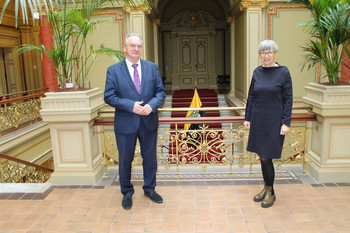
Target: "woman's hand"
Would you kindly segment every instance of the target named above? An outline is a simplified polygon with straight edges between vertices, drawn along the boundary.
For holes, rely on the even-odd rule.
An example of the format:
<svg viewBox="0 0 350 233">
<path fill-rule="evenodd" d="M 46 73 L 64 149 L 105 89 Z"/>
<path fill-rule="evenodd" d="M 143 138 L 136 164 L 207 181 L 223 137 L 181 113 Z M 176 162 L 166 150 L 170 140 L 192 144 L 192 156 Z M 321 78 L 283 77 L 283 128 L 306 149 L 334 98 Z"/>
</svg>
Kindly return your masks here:
<svg viewBox="0 0 350 233">
<path fill-rule="evenodd" d="M 250 122 L 248 121 L 246 121 L 243 123 L 245 128 L 249 129 L 250 127 Z"/>
<path fill-rule="evenodd" d="M 281 127 L 280 134 L 281 135 L 285 135 L 289 132 L 290 128 L 287 126 L 283 124 Z"/>
</svg>

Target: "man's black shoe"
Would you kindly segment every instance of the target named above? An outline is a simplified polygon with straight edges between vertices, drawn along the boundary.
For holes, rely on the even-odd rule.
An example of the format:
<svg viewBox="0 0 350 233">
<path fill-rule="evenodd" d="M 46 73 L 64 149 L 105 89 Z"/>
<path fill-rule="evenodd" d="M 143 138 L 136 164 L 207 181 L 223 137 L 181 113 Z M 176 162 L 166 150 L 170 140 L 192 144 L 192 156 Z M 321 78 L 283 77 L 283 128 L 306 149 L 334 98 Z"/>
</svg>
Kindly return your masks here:
<svg viewBox="0 0 350 233">
<path fill-rule="evenodd" d="M 158 203 L 163 203 L 163 199 L 159 194 L 154 191 L 155 192 L 144 192 L 144 194 L 145 196 L 150 198 L 153 202 Z"/>
<path fill-rule="evenodd" d="M 132 205 L 132 197 L 130 196 L 124 196 L 122 202 L 122 207 L 126 210 L 127 210 L 131 209 Z"/>
</svg>

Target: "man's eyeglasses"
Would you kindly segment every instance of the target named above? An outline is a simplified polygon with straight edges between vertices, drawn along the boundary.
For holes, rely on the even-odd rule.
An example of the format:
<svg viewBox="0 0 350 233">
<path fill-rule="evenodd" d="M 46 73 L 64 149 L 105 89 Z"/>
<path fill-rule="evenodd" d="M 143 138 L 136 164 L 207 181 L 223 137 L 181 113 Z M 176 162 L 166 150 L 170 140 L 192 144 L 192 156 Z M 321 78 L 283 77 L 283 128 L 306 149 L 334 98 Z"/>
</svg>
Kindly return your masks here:
<svg viewBox="0 0 350 233">
<path fill-rule="evenodd" d="M 137 47 L 139 49 L 143 48 L 142 47 L 142 45 L 130 44 L 129 47 L 133 49 L 135 49 Z"/>
<path fill-rule="evenodd" d="M 274 53 L 271 51 L 263 51 L 259 53 L 261 54 L 259 55 L 265 56 L 267 55 L 270 56 Z"/>
</svg>

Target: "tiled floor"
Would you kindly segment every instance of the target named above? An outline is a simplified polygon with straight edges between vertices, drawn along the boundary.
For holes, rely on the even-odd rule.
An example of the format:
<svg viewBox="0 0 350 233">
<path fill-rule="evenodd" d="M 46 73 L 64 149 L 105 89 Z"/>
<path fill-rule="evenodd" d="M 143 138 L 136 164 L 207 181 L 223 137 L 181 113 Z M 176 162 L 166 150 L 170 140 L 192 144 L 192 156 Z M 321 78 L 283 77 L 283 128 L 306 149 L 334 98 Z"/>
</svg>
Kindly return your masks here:
<svg viewBox="0 0 350 233">
<path fill-rule="evenodd" d="M 0 194 L 0 233 L 15 233 L 26 232 L 30 233 L 49 232 L 100 232 L 153 232 L 250 232 L 350 232 L 350 184 L 346 183 L 338 184 L 318 184 L 305 175 L 299 184 L 275 184 L 277 199 L 273 207 L 265 209 L 260 207 L 260 203 L 253 202 L 252 197 L 261 190 L 261 185 L 248 181 L 239 185 L 225 184 L 212 182 L 198 185 L 181 185 L 181 182 L 157 187 L 158 193 L 164 197 L 164 204 L 155 204 L 143 196 L 142 186 L 136 186 L 136 191 L 133 197 L 133 208 L 127 211 L 121 208 L 121 201 L 122 197 L 118 186 L 108 184 L 93 186 L 52 186 L 41 193 L 30 193 L 23 191 L 16 193 L 6 193 Z"/>
</svg>

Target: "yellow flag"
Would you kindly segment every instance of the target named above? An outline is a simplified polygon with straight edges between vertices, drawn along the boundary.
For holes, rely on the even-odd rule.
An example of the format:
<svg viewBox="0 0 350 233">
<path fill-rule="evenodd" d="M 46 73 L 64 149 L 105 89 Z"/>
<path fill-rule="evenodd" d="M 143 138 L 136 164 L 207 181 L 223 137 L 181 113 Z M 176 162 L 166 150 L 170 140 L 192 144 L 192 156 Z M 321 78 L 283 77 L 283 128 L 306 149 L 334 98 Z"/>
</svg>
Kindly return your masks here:
<svg viewBox="0 0 350 233">
<path fill-rule="evenodd" d="M 198 108 L 202 107 L 202 104 L 198 94 L 197 90 L 195 89 L 193 98 L 189 108 Z M 186 117 L 195 117 L 198 113 L 199 115 L 199 111 L 192 112 L 194 111 L 189 110 L 186 115 Z M 184 130 L 188 130 L 191 124 L 185 124 L 184 126 Z"/>
</svg>

